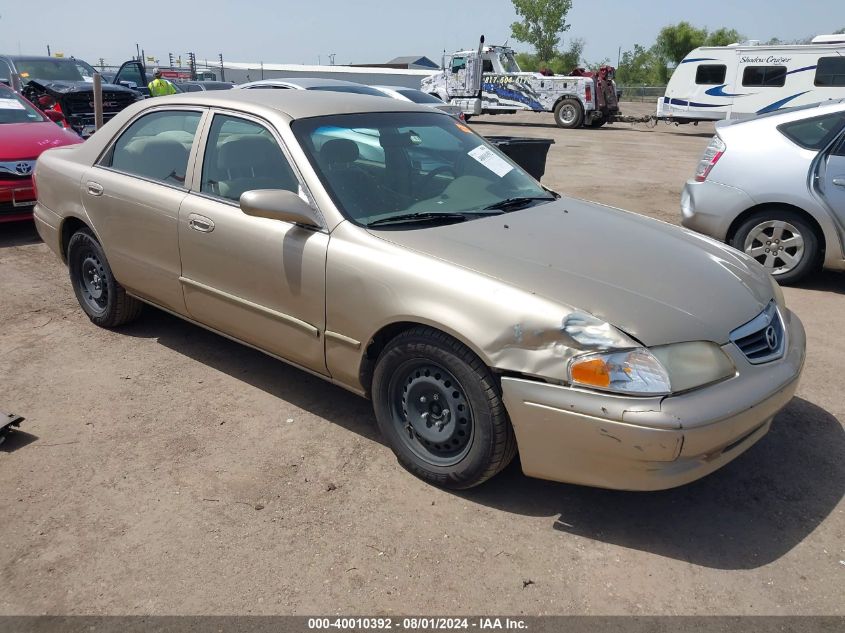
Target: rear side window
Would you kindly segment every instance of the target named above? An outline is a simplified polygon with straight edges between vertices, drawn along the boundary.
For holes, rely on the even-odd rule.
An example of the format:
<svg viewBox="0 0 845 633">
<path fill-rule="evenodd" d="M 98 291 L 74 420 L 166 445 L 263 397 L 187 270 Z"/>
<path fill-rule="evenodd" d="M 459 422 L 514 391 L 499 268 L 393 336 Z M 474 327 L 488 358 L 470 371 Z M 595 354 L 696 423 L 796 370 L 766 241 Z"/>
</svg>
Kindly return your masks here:
<svg viewBox="0 0 845 633">
<path fill-rule="evenodd" d="M 100 162 L 101 166 L 109 167 L 128 174 L 180 187 L 184 186 L 189 155 L 201 116 L 200 112 L 180 111 L 162 111 L 143 116 L 132 124 L 120 137 Z"/>
<path fill-rule="evenodd" d="M 815 86 L 822 87 L 841 87 L 845 86 L 845 57 L 821 57 L 818 61 L 815 78 Z"/>
<path fill-rule="evenodd" d="M 695 83 L 699 85 L 720 85 L 725 83 L 726 73 L 726 65 L 716 65 L 705 64 L 697 66 Z"/>
<path fill-rule="evenodd" d="M 845 112 L 838 112 L 808 119 L 781 124 L 778 128 L 785 136 L 803 148 L 818 151 L 827 146 L 845 126 Z"/>
<path fill-rule="evenodd" d="M 744 69 L 742 86 L 747 87 L 781 87 L 785 85 L 787 69 L 785 66 L 749 66 Z"/>
</svg>

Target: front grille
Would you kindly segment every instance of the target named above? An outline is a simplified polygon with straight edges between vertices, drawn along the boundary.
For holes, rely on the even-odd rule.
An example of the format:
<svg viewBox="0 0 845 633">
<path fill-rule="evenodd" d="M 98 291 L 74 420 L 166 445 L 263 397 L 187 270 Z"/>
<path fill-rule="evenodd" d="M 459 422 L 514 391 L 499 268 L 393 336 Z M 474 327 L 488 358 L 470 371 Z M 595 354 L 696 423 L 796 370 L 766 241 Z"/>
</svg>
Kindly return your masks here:
<svg viewBox="0 0 845 633">
<path fill-rule="evenodd" d="M 35 165 L 35 160 L 21 160 L 17 161 L 0 162 L 0 180 L 9 181 L 27 180 L 31 178 Z"/>
<path fill-rule="evenodd" d="M 730 339 L 752 364 L 760 364 L 772 361 L 782 357 L 784 352 L 786 341 L 785 331 L 781 317 L 774 302 L 772 302 L 756 317 L 731 333 Z"/>
<path fill-rule="evenodd" d="M 90 115 L 93 121 L 94 110 L 93 99 L 93 92 L 80 92 L 65 95 L 61 100 L 61 107 L 66 117 Z M 103 96 L 103 113 L 117 113 L 133 103 L 136 97 L 131 93 L 127 92 L 114 92 L 104 91 Z"/>
</svg>

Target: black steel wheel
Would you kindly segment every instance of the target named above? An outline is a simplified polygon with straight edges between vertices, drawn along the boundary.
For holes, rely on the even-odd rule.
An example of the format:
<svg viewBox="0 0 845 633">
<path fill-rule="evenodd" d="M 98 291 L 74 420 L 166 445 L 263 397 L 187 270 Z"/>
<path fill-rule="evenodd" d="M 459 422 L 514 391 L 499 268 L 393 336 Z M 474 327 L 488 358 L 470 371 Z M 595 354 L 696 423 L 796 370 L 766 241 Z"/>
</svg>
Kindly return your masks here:
<svg viewBox="0 0 845 633">
<path fill-rule="evenodd" d="M 372 398 L 379 427 L 401 464 L 410 471 L 425 480 L 441 486 L 460 489 L 475 486 L 496 474 L 508 464 L 516 453 L 515 438 L 495 381 L 488 368 L 465 346 L 443 333 L 428 327 L 417 327 L 401 334 L 388 343 L 378 359 L 373 378 Z"/>
<path fill-rule="evenodd" d="M 67 250 L 68 269 L 73 288 L 81 308 L 94 323 L 102 327 L 116 327 L 135 319 L 140 313 L 142 306 L 141 302 L 126 294 L 124 288 L 115 280 L 102 247 L 92 233 L 87 229 L 80 229 L 70 239 Z"/>
</svg>

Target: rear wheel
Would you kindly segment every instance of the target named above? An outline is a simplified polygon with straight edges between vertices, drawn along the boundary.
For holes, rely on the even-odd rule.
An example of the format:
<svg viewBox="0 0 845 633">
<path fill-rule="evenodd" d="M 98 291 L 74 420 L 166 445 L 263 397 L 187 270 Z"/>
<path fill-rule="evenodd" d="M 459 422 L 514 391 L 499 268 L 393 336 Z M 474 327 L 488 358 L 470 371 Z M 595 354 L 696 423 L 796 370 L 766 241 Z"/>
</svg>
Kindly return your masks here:
<svg viewBox="0 0 845 633">
<path fill-rule="evenodd" d="M 577 99 L 571 98 L 566 98 L 558 102 L 554 109 L 554 115 L 556 123 L 559 127 L 566 129 L 571 129 L 580 127 L 584 119 L 584 113 L 581 104 Z"/>
<path fill-rule="evenodd" d="M 797 212 L 776 208 L 762 210 L 753 214 L 739 227 L 731 241 L 733 247 L 743 251 L 761 264 L 782 284 L 796 283 L 819 268 L 821 253 L 819 238 L 807 219 Z"/>
<path fill-rule="evenodd" d="M 418 327 L 399 335 L 388 344 L 378 359 L 373 378 L 372 397 L 377 420 L 382 433 L 402 465 L 416 476 L 440 486 L 457 489 L 471 488 L 485 481 L 506 467 L 516 453 L 515 437 L 493 376 L 481 360 L 466 347 L 443 333 L 428 327 Z"/>
<path fill-rule="evenodd" d="M 70 239 L 67 250 L 68 268 L 72 285 L 80 306 L 93 323 L 102 327 L 110 328 L 120 326 L 133 320 L 139 316 L 143 303 L 125 293 L 125 289 L 115 280 L 101 245 L 88 229 L 80 229 Z"/>
</svg>

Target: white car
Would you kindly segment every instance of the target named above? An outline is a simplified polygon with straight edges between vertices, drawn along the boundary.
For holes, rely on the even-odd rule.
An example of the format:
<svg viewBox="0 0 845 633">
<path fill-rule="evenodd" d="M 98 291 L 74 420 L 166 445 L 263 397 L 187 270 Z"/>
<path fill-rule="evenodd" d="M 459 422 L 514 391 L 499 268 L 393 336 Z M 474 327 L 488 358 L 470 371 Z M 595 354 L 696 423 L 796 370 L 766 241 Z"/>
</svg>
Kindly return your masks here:
<svg viewBox="0 0 845 633">
<path fill-rule="evenodd" d="M 694 177 L 686 183 L 681 199 L 682 221 L 684 226 L 726 242 L 758 261 L 781 283 L 794 283 L 823 266 L 833 269 L 845 270 L 845 100 L 836 100 L 759 116 L 753 119 L 725 121 L 717 124 L 716 133 L 701 159 Z"/>
<path fill-rule="evenodd" d="M 460 107 L 446 103 L 436 96 L 424 92 L 416 89 L 399 86 L 383 86 L 379 85 L 372 87 L 388 96 L 395 99 L 411 102 L 443 111 L 461 120 L 464 120 L 464 115 Z"/>
</svg>

